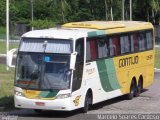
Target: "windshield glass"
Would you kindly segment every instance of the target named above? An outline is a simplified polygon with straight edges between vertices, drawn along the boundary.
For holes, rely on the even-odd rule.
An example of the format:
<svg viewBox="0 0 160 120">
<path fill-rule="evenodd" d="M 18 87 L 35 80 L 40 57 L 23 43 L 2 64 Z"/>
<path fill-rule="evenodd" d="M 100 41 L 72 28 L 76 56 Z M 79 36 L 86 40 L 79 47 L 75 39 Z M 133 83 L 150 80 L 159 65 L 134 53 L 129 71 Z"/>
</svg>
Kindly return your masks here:
<svg viewBox="0 0 160 120">
<path fill-rule="evenodd" d="M 25 89 L 29 89 L 48 90 L 52 90 L 57 89 L 61 90 L 62 89 L 69 89 L 71 76 L 69 69 L 69 65 L 70 55 L 54 54 L 31 53 L 19 52 L 17 57 L 16 76 L 15 81 L 15 85 Z"/>
</svg>

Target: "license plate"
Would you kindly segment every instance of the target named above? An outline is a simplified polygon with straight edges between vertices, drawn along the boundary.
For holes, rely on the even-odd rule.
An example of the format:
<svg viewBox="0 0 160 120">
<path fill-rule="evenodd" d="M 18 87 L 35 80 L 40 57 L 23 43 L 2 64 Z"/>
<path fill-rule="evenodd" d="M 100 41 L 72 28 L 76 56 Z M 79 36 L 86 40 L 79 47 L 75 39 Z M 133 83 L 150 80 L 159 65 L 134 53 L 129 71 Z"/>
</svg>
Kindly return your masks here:
<svg viewBox="0 0 160 120">
<path fill-rule="evenodd" d="M 36 102 L 34 103 L 38 106 L 45 106 L 45 103 L 43 102 Z"/>
</svg>

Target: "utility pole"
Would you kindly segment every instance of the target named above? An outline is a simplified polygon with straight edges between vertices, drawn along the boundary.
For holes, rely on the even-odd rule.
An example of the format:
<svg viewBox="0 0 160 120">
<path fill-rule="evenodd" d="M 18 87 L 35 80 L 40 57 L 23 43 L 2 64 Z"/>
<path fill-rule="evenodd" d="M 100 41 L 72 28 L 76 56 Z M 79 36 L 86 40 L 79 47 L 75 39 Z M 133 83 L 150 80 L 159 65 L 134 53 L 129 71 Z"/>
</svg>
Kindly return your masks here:
<svg viewBox="0 0 160 120">
<path fill-rule="evenodd" d="M 9 66 L 7 65 L 8 61 L 8 57 L 9 45 L 9 0 L 6 0 L 6 69 L 9 70 Z"/>
<path fill-rule="evenodd" d="M 132 21 L 132 0 L 130 0 L 130 21 Z"/>
<path fill-rule="evenodd" d="M 34 18 L 33 5 L 33 0 L 30 0 L 31 8 L 31 19 L 33 23 Z M 32 25 L 32 30 L 34 30 L 34 27 Z"/>
<path fill-rule="evenodd" d="M 124 22 L 125 17 L 124 19 L 124 8 L 125 0 L 122 0 L 122 19 Z"/>
</svg>

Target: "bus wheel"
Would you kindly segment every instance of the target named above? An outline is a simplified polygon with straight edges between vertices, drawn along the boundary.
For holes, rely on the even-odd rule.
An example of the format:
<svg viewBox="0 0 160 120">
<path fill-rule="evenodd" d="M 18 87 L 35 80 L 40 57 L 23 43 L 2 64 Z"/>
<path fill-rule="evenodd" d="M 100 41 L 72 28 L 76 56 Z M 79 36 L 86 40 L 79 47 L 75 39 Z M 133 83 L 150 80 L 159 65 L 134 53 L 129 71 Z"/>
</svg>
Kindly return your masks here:
<svg viewBox="0 0 160 120">
<path fill-rule="evenodd" d="M 127 99 L 129 100 L 133 99 L 133 98 L 135 95 L 137 90 L 136 89 L 136 84 L 133 80 L 130 87 L 130 91 L 127 95 Z"/>
<path fill-rule="evenodd" d="M 142 80 L 139 80 L 137 88 L 137 93 L 140 94 L 142 92 L 143 88 L 143 84 Z"/>
<path fill-rule="evenodd" d="M 84 105 L 84 106 L 82 110 L 83 113 L 87 113 L 89 109 L 90 104 L 89 101 L 91 98 L 90 98 L 88 93 L 87 93 L 85 98 Z"/>
</svg>

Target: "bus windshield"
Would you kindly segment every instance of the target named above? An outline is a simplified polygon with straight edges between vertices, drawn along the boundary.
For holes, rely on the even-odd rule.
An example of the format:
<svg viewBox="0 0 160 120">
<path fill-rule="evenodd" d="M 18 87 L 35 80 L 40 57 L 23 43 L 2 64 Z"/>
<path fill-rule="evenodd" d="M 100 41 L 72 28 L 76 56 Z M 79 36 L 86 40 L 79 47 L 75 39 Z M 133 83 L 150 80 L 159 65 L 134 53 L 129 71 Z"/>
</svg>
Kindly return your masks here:
<svg viewBox="0 0 160 120">
<path fill-rule="evenodd" d="M 36 53 L 31 53 L 19 52 L 17 57 L 16 76 L 15 81 L 15 85 L 24 89 L 28 89 L 47 90 L 55 90 L 69 89 L 70 85 L 71 76 L 69 68 L 69 65 L 70 55 L 54 54 Z"/>
</svg>

